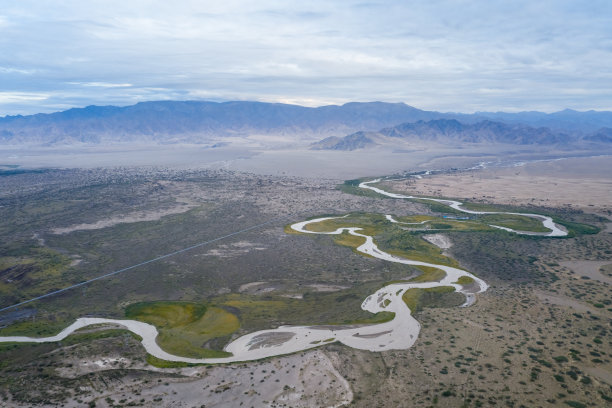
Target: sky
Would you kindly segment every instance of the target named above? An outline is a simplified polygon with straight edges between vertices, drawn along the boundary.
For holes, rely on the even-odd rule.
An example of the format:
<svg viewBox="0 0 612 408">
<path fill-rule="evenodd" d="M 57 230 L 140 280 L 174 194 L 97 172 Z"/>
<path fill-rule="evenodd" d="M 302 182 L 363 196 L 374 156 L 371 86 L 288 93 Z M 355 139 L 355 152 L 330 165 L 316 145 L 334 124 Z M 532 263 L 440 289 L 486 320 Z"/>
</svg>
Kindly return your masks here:
<svg viewBox="0 0 612 408">
<path fill-rule="evenodd" d="M 550 112 L 569 108 L 579 110 L 612 110 L 612 1 L 462 0 L 448 1 L 359 1 L 225 0 L 221 1 L 67 0 L 0 0 L 0 116 L 51 112 L 90 105 L 127 105 L 150 100 L 248 100 L 317 106 L 358 101 L 403 102 L 421 109 L 456 112 L 536 110 Z"/>
</svg>

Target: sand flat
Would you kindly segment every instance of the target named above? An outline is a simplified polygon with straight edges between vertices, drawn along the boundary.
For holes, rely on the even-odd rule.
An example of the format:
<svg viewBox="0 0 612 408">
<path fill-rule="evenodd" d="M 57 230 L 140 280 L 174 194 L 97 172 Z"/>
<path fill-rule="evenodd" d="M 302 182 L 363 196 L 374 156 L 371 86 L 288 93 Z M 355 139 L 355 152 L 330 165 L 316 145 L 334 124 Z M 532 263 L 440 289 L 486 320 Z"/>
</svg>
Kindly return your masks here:
<svg viewBox="0 0 612 408">
<path fill-rule="evenodd" d="M 609 155 L 599 157 L 575 158 L 553 161 L 533 162 L 517 167 L 486 168 L 475 171 L 435 175 L 398 181 L 388 182 L 395 191 L 403 191 L 416 195 L 453 197 L 469 199 L 471 201 L 479 200 L 499 204 L 523 205 L 527 203 L 536 205 L 560 207 L 567 206 L 577 207 L 592 211 L 596 208 L 608 210 L 612 208 L 612 159 Z"/>
<path fill-rule="evenodd" d="M 601 273 L 600 269 L 602 266 L 612 264 L 611 260 L 603 261 L 575 260 L 571 261 L 564 261 L 559 264 L 565 267 L 582 276 L 586 276 L 594 280 L 612 285 L 612 278 Z"/>
</svg>

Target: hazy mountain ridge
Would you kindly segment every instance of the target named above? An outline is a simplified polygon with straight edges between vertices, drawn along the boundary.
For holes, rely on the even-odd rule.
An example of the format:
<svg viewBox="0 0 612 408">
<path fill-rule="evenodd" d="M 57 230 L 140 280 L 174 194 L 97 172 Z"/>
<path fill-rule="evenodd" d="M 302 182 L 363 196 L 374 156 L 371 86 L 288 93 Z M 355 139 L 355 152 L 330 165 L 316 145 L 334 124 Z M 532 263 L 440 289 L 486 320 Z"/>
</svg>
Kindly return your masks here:
<svg viewBox="0 0 612 408">
<path fill-rule="evenodd" d="M 62 112 L 24 116 L 8 116 L 0 118 L 0 145 L 49 145 L 139 143 L 209 143 L 233 136 L 264 135 L 285 135 L 298 142 L 312 142 L 328 137 L 317 148 L 335 148 L 347 150 L 372 146 L 380 136 L 407 138 L 416 136 L 437 140 L 445 137 L 460 141 L 530 144 L 536 139 L 543 143 L 561 143 L 569 137 L 578 135 L 593 142 L 607 142 L 610 136 L 605 129 L 612 128 L 612 112 L 579 112 L 567 110 L 551 114 L 536 112 L 457 114 L 421 110 L 402 103 L 358 102 L 314 108 L 276 103 L 248 102 L 161 101 L 145 102 L 123 107 L 111 106 L 92 106 L 70 109 Z M 532 123 L 551 123 L 556 126 L 532 128 Z M 449 121 L 431 123 L 436 120 Z M 558 131 L 565 126 L 568 130 Z"/>
<path fill-rule="evenodd" d="M 421 142 L 446 144 L 453 143 L 478 143 L 524 145 L 566 145 L 582 141 L 607 143 L 612 141 L 612 129 L 604 128 L 595 133 L 584 136 L 573 133 L 556 132 L 544 127 L 537 128 L 518 124 L 509 124 L 487 120 L 469 124 L 462 123 L 454 119 L 437 119 L 429 121 L 420 121 L 413 123 L 405 123 L 375 132 L 357 132 L 341 138 L 335 137 L 326 138 L 312 145 L 312 149 L 339 150 L 353 150 L 381 145 L 394 145 L 407 142 Z"/>
<path fill-rule="evenodd" d="M 585 139 L 590 141 L 597 142 L 608 143 L 612 143 L 612 128 L 602 128 L 592 134 L 585 137 Z"/>
<path fill-rule="evenodd" d="M 582 112 L 569 109 L 565 109 L 561 111 L 551 113 L 547 113 L 532 111 L 512 113 L 502 112 L 477 112 L 473 115 L 477 117 L 487 118 L 493 121 L 508 123 L 519 123 L 535 127 L 547 127 L 553 130 L 557 130 L 567 132 L 577 132 L 588 133 L 596 131 L 602 128 L 612 128 L 612 112 L 606 111 L 597 111 L 591 110 Z"/>
<path fill-rule="evenodd" d="M 155 142 L 164 143 L 181 142 L 204 143 L 216 137 L 256 134 L 284 134 L 295 135 L 297 139 L 317 140 L 330 135 L 343 135 L 363 129 L 375 130 L 402 122 L 436 118 L 443 114 L 424 111 L 403 104 L 375 103 L 350 103 L 340 106 L 334 105 L 312 108 L 293 105 L 252 102 L 230 102 L 222 103 L 189 101 L 185 102 L 169 101 L 165 102 L 145 102 L 126 107 L 104 106 L 93 106 L 71 109 L 63 112 L 25 116 L 8 116 L 0 119 L 0 144 L 42 144 L 140 142 Z"/>
</svg>

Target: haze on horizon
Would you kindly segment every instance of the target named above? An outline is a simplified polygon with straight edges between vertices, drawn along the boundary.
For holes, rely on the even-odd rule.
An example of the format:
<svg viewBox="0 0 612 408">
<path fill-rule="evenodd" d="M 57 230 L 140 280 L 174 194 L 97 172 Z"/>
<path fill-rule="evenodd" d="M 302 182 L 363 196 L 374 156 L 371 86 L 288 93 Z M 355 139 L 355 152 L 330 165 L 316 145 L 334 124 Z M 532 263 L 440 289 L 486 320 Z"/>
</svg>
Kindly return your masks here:
<svg viewBox="0 0 612 408">
<path fill-rule="evenodd" d="M 89 105 L 126 105 L 149 100 L 254 100 L 316 106 L 357 101 L 403 102 L 422 109 L 457 112 L 538 110 L 548 112 L 569 108 L 579 110 L 612 110 L 612 36 L 612 3 L 605 1 L 433 1 L 410 4 L 390 1 L 290 2 L 269 0 L 254 2 L 231 0 L 217 3 L 194 1 L 165 2 L 157 1 L 36 1 L 4 2 L 0 8 L 0 116 L 56 111 Z"/>
</svg>

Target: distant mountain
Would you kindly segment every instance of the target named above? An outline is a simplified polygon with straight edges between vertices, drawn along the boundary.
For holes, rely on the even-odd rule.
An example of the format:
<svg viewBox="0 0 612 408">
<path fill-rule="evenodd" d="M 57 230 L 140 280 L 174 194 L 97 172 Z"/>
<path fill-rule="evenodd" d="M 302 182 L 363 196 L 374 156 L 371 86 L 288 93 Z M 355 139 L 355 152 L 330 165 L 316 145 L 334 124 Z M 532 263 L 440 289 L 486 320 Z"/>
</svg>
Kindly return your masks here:
<svg viewBox="0 0 612 408">
<path fill-rule="evenodd" d="M 455 140 L 501 142 L 524 144 L 561 142 L 565 135 L 588 135 L 601 128 L 606 129 L 612 128 L 612 112 L 580 112 L 568 110 L 550 114 L 538 112 L 457 114 L 425 111 L 400 103 L 369 102 L 311 108 L 294 105 L 252 102 L 159 101 L 140 103 L 126 107 L 106 106 L 91 106 L 54 113 L 25 116 L 8 116 L 0 118 L 0 145 L 46 145 L 144 143 L 182 143 L 223 144 L 228 137 L 256 135 L 287 136 L 287 140 L 304 143 L 332 137 L 318 147 L 335 146 L 347 150 L 366 147 L 378 143 L 375 139 L 382 135 L 390 137 L 417 137 L 434 139 L 447 138 Z M 593 136 L 592 141 L 606 140 L 606 133 L 602 136 Z M 390 135 L 378 129 L 389 129 Z M 356 133 L 347 139 L 343 136 Z"/>
<path fill-rule="evenodd" d="M 37 144 L 52 145 L 78 143 L 100 144 L 109 143 L 174 143 L 179 142 L 206 143 L 220 137 L 260 134 L 295 136 L 296 140 L 317 140 L 328 135 L 342 135 L 361 130 L 374 130 L 408 121 L 427 120 L 444 116 L 439 113 L 420 110 L 401 103 L 396 104 L 376 102 L 368 103 L 350 103 L 340 106 L 335 105 L 312 108 L 293 105 L 252 102 L 231 102 L 223 103 L 188 101 L 165 101 L 161 102 L 145 102 L 126 107 L 104 106 L 91 106 L 49 114 L 39 114 L 28 116 L 8 116 L 0 119 L 0 144 Z"/>
<path fill-rule="evenodd" d="M 588 135 L 583 139 L 594 142 L 607 143 L 612 143 L 612 128 L 602 128 L 590 135 Z"/>
<path fill-rule="evenodd" d="M 393 127 L 385 128 L 376 132 L 357 132 L 341 138 L 337 137 L 330 137 L 322 140 L 312 145 L 312 149 L 341 150 L 353 150 L 381 145 L 397 147 L 405 143 L 420 143 L 461 144 L 474 143 L 524 145 L 565 145 L 584 140 L 595 142 L 607 142 L 612 141 L 611 129 L 602 129 L 598 133 L 582 138 L 576 135 L 553 131 L 543 127 L 538 128 L 522 125 L 507 124 L 488 120 L 470 124 L 465 124 L 453 119 L 438 119 L 429 121 L 418 121 L 414 123 L 404 123 Z"/>
<path fill-rule="evenodd" d="M 547 127 L 557 131 L 589 133 L 604 127 L 612 128 L 612 112 L 606 111 L 593 111 L 593 110 L 582 112 L 569 109 L 548 114 L 540 112 L 521 112 L 515 113 L 495 112 L 479 112 L 468 116 L 479 118 L 485 118 L 494 121 L 509 123 L 518 123 L 536 127 Z M 457 119 L 464 121 L 469 120 L 468 118 L 458 116 Z"/>
<path fill-rule="evenodd" d="M 368 132 L 360 131 L 344 137 L 336 137 L 334 136 L 326 138 L 319 142 L 315 143 L 311 146 L 311 149 L 316 150 L 355 150 L 375 146 L 379 144 L 375 141 L 376 137 L 376 132 Z"/>
</svg>

